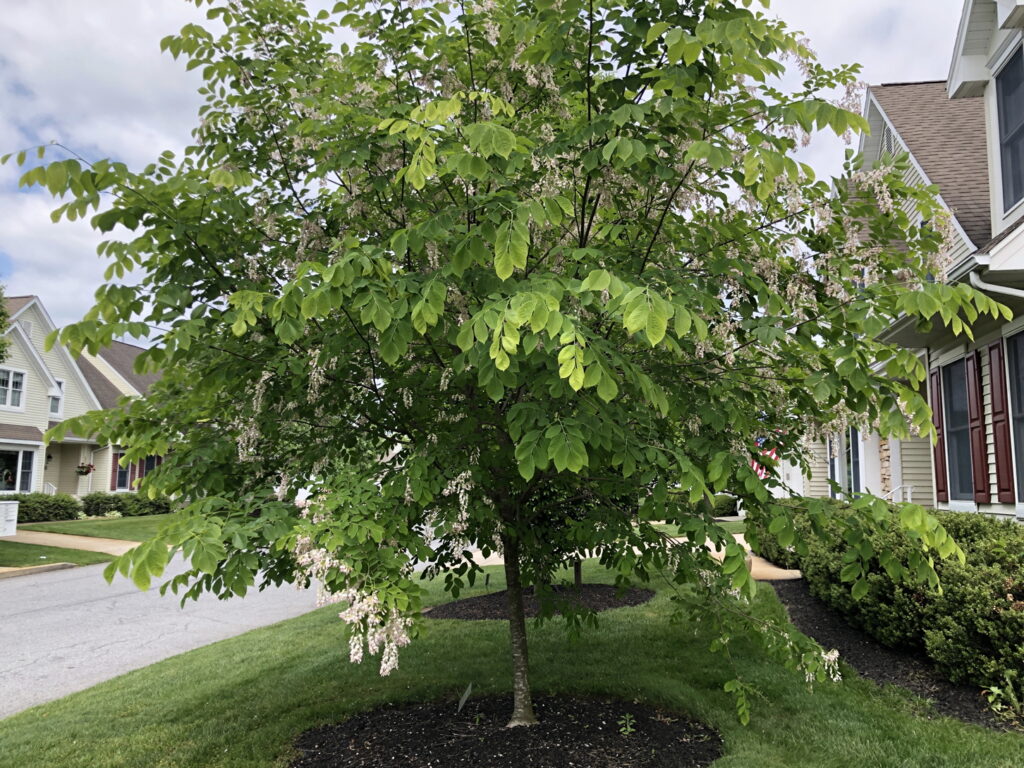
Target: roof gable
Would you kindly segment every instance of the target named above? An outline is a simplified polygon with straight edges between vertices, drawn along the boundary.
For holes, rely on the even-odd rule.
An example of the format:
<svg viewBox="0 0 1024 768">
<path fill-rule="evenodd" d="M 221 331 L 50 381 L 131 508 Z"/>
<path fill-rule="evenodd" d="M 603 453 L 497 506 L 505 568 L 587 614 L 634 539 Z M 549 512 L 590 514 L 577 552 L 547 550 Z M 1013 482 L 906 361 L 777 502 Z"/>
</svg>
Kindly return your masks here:
<svg viewBox="0 0 1024 768">
<path fill-rule="evenodd" d="M 895 132 L 907 147 L 929 182 L 938 186 L 943 200 L 954 215 L 964 231 L 976 247 L 991 239 L 991 209 L 987 153 L 984 99 L 979 97 L 950 100 L 944 81 L 873 86 L 868 91 Z"/>
<path fill-rule="evenodd" d="M 119 341 L 113 341 L 110 346 L 99 350 L 99 356 L 109 365 L 129 384 L 142 395 L 148 394 L 149 388 L 160 378 L 159 374 L 141 374 L 136 372 L 134 366 L 137 358 L 146 349 Z"/>
</svg>

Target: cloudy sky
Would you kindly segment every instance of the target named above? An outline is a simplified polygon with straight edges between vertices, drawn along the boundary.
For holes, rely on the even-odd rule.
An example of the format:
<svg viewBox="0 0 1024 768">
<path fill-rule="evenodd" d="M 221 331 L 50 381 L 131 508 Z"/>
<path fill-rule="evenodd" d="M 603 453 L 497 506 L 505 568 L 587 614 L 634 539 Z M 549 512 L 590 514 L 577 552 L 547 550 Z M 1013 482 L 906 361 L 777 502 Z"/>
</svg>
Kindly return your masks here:
<svg viewBox="0 0 1024 768">
<path fill-rule="evenodd" d="M 58 139 L 88 158 L 115 157 L 139 168 L 165 149 L 179 150 L 186 144 L 198 105 L 198 77 L 159 50 L 159 40 L 189 22 L 202 20 L 202 14 L 186 0 L 37 0 L 7 4 L 0 30 L 0 154 Z M 963 0 L 774 0 L 771 8 L 794 28 L 805 31 L 825 65 L 859 62 L 864 66 L 863 79 L 875 83 L 945 78 Z M 59 325 L 76 320 L 90 307 L 93 292 L 101 282 L 104 265 L 94 252 L 99 239 L 84 223 L 50 223 L 51 199 L 41 193 L 17 189 L 18 170 L 0 167 L 0 279 L 9 295 L 38 294 Z M 842 159 L 843 145 L 835 140 L 817 140 L 803 158 L 824 174 L 834 172 Z"/>
</svg>

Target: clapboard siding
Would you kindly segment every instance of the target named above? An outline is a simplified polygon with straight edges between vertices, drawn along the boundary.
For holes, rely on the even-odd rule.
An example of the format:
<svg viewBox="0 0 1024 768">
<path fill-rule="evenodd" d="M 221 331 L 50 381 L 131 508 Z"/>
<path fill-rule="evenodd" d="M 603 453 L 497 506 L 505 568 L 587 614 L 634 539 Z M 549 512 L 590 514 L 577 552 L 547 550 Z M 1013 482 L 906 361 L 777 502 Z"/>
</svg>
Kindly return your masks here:
<svg viewBox="0 0 1024 768">
<path fill-rule="evenodd" d="M 904 485 L 913 487 L 913 502 L 928 507 L 934 507 L 935 501 L 932 474 L 932 444 L 927 438 L 913 438 L 900 441 L 900 454 L 902 481 Z"/>
</svg>

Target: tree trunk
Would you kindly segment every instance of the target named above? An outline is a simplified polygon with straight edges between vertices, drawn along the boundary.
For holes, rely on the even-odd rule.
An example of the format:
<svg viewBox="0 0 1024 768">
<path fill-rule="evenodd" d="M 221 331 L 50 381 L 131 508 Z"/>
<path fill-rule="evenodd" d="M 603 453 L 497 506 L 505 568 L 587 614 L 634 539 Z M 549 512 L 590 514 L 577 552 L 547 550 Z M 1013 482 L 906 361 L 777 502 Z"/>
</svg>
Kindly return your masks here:
<svg viewBox="0 0 1024 768">
<path fill-rule="evenodd" d="M 582 561 L 578 559 L 574 563 L 574 582 L 577 590 L 581 589 L 583 584 L 582 573 Z"/>
<path fill-rule="evenodd" d="M 535 725 L 537 720 L 533 711 L 528 672 L 528 650 L 522 585 L 520 580 L 519 541 L 508 533 L 502 533 L 502 539 L 505 571 L 506 575 L 513 671 L 514 708 L 508 727 Z"/>
</svg>

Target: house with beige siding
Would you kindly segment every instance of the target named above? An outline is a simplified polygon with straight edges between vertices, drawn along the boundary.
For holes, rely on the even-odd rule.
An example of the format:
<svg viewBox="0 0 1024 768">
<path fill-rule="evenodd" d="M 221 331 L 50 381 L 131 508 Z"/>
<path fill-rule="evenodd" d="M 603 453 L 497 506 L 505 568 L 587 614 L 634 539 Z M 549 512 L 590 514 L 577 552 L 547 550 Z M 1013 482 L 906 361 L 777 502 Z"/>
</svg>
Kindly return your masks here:
<svg viewBox="0 0 1024 768">
<path fill-rule="evenodd" d="M 116 446 L 102 445 L 91 439 L 69 435 L 59 442 L 44 444 L 44 432 L 65 419 L 93 410 L 119 407 L 122 399 L 143 396 L 157 377 L 134 373 L 134 360 L 144 349 L 117 341 L 96 356 L 85 354 L 75 359 L 60 343 L 47 350 L 44 339 L 56 328 L 37 296 L 8 297 L 6 301 L 10 322 L 6 334 L 10 343 L 6 359 L 0 362 L 0 494 L 36 492 L 82 495 L 95 491 L 133 491 L 136 481 L 160 462 L 156 456 L 123 468 L 119 463 L 121 454 Z"/>
<path fill-rule="evenodd" d="M 906 152 L 911 159 L 910 181 L 937 185 L 943 202 L 952 215 L 957 235 L 949 253 L 949 282 L 970 284 L 1010 307 L 1016 318 L 1009 322 L 982 317 L 973 328 L 974 340 L 956 336 L 938 324 L 926 331 L 909 319 L 886 329 L 885 338 L 915 352 L 928 369 L 927 393 L 939 439 L 886 440 L 852 430 L 810 447 L 811 476 L 804 481 L 810 495 L 837 495 L 831 479 L 844 495 L 864 491 L 944 509 L 980 512 L 1024 521 L 1024 0 L 967 0 L 964 4 L 947 81 L 900 83 L 869 88 L 864 111 L 872 130 L 860 146 L 868 162 Z"/>
</svg>

